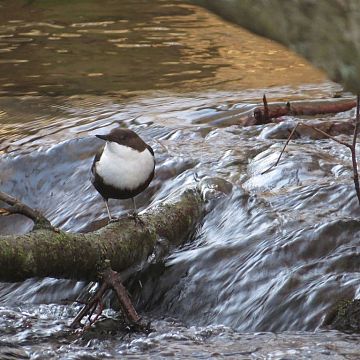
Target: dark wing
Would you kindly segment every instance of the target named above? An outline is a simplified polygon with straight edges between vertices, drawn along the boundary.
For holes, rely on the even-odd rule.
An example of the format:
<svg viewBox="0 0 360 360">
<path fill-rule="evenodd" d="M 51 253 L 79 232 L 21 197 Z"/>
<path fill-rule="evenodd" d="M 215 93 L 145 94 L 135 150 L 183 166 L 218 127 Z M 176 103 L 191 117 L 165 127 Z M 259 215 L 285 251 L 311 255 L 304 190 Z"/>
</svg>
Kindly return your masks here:
<svg viewBox="0 0 360 360">
<path fill-rule="evenodd" d="M 102 150 L 104 149 L 100 149 L 96 154 L 93 160 L 93 162 L 91 168 L 91 182 L 93 183 L 95 179 L 95 168 L 96 164 L 100 159 L 102 154 Z"/>
<path fill-rule="evenodd" d="M 151 146 L 149 145 L 147 145 L 147 148 L 154 157 L 154 152 Z"/>
</svg>

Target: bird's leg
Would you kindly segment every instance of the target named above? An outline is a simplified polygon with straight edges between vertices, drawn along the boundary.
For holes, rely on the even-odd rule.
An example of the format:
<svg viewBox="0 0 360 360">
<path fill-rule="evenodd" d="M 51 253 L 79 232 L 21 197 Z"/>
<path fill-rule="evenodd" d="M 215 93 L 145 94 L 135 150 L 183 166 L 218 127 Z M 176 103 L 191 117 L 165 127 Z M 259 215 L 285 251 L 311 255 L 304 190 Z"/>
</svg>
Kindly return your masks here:
<svg viewBox="0 0 360 360">
<path fill-rule="evenodd" d="M 132 197 L 133 209 L 133 213 L 134 217 L 137 216 L 137 211 L 135 199 L 136 198 Z"/>
<path fill-rule="evenodd" d="M 137 211 L 135 199 L 136 198 L 132 197 L 133 209 L 132 217 L 133 217 L 136 223 L 138 223 L 138 222 L 143 225 L 143 221 L 140 218 Z"/>
<path fill-rule="evenodd" d="M 118 220 L 116 218 L 112 218 L 110 210 L 108 204 L 108 199 L 103 198 L 105 199 L 104 200 L 107 211 L 109 219 L 109 222 L 113 222 Z"/>
</svg>

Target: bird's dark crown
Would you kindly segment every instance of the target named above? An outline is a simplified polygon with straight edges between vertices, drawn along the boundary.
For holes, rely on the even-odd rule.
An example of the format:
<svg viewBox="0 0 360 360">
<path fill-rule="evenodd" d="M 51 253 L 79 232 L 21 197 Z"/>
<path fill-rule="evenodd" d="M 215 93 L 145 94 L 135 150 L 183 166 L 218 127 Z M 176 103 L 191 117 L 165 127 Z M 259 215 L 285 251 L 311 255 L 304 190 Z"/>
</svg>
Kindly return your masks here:
<svg viewBox="0 0 360 360">
<path fill-rule="evenodd" d="M 106 141 L 115 142 L 121 145 L 124 145 L 132 148 L 136 150 L 141 151 L 145 150 L 147 147 L 146 143 L 139 137 L 136 133 L 129 129 L 119 128 L 117 128 L 112 130 L 109 134 L 105 135 L 96 135 L 97 137 Z"/>
</svg>

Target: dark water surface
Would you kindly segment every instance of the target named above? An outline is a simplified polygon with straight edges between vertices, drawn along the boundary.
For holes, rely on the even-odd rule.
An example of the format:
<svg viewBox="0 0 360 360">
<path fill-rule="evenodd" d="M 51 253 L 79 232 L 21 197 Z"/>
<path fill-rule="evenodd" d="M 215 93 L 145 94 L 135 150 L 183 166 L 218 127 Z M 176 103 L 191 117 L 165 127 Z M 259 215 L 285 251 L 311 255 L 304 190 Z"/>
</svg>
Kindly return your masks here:
<svg viewBox="0 0 360 360">
<path fill-rule="evenodd" d="M 68 325 L 80 307 L 65 301 L 77 296 L 88 284 L 68 280 L 32 279 L 16 284 L 0 283 L 0 359 L 63 359 L 134 358 L 320 359 L 358 359 L 359 337 L 326 330 L 323 325 L 326 316 L 339 299 L 359 297 L 359 265 L 360 210 L 353 190 L 351 160 L 347 149 L 327 140 L 298 139 L 290 144 L 280 165 L 267 173 L 262 174 L 276 159 L 285 141 L 276 136 L 297 119 L 288 117 L 284 124 L 247 127 L 220 126 L 222 119 L 247 113 L 267 93 L 269 100 L 329 98 L 338 88 L 300 59 L 272 42 L 265 41 L 221 20 L 203 9 L 178 1 L 0 1 L 0 189 L 41 210 L 54 225 L 69 231 L 84 231 L 95 221 L 106 217 L 104 206 L 89 181 L 89 169 L 94 153 L 102 144 L 93 134 L 105 133 L 120 123 L 138 132 L 155 150 L 157 163 L 156 178 L 137 201 L 141 211 L 174 196 L 195 183 L 194 177 L 209 180 L 205 195 L 215 192 L 215 184 L 223 184 L 230 193 L 211 203 L 211 208 L 189 243 L 140 276 L 142 288 L 135 282 L 130 288 L 140 313 L 151 321 L 156 331 L 149 335 L 127 335 L 118 330 L 117 313 L 109 308 L 105 312 L 105 320 L 84 334 L 70 332 Z M 27 232 L 32 223 L 21 216 L 0 216 L 0 232 L 4 234 Z M 131 206 L 131 201 L 112 201 L 111 205 L 117 215 L 125 215 Z M 353 115 L 352 111 L 318 119 L 346 121 Z"/>
</svg>

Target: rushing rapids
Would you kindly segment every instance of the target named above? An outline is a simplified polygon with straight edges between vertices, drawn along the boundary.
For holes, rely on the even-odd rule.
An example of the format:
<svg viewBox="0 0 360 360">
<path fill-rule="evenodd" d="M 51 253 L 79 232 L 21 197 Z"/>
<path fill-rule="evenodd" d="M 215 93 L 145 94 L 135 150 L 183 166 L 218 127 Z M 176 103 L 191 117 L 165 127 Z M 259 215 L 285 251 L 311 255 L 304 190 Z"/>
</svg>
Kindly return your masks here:
<svg viewBox="0 0 360 360">
<path fill-rule="evenodd" d="M 215 193 L 219 188 L 224 193 L 209 203 L 206 216 L 187 245 L 174 251 L 165 262 L 152 264 L 127 283 L 137 307 L 157 331 L 149 335 L 126 335 L 119 330 L 119 321 L 109 302 L 102 321 L 93 329 L 80 335 L 67 328 L 80 306 L 69 302 L 91 285 L 74 281 L 48 278 L 0 284 L 0 358 L 93 358 L 148 357 L 207 358 L 224 356 L 235 359 L 249 358 L 296 359 L 347 358 L 359 353 L 358 337 L 327 330 L 323 323 L 338 300 L 358 297 L 360 279 L 358 265 L 359 208 L 353 186 L 350 152 L 331 140 L 297 139 L 290 143 L 278 167 L 264 173 L 277 159 L 290 125 L 303 118 L 285 117 L 283 123 L 244 127 L 217 125 L 228 116 L 240 116 L 253 108 L 266 90 L 269 100 L 329 98 L 338 88 L 301 60 L 275 44 L 265 41 L 221 20 L 202 9 L 176 1 L 155 1 L 151 6 L 139 1 L 124 1 L 121 10 L 115 2 L 107 1 L 108 8 L 89 2 L 97 15 L 85 11 L 80 2 L 63 5 L 47 5 L 17 0 L 1 3 L 7 17 L 0 27 L 2 56 L 0 63 L 1 92 L 0 103 L 0 188 L 43 212 L 53 225 L 68 231 L 86 232 L 96 220 L 106 216 L 103 206 L 89 180 L 91 161 L 102 142 L 93 136 L 100 128 L 104 133 L 119 123 L 136 131 L 154 148 L 157 163 L 155 179 L 137 201 L 140 211 L 177 195 L 180 190 L 208 179 Z M 31 230 L 31 222 L 20 215 L 0 217 L 0 233 L 22 233 Z M 354 111 L 320 117 L 318 121 L 348 122 Z M 111 206 L 116 215 L 127 214 L 132 201 L 112 201 Z M 145 8 L 141 17 L 132 10 L 141 3 Z"/>
</svg>

